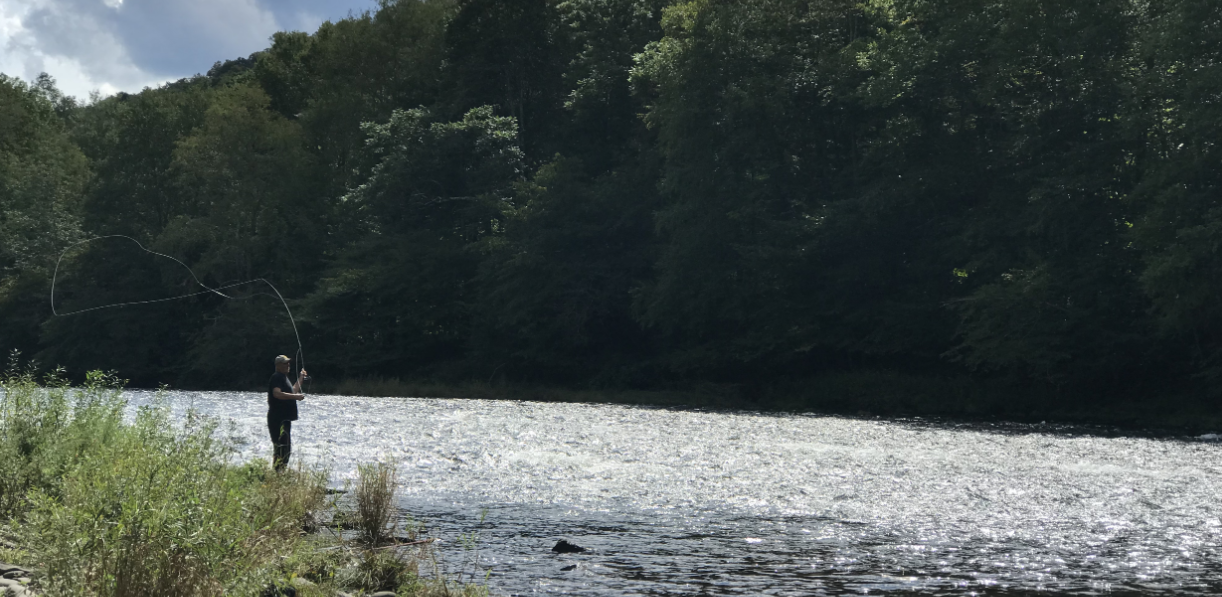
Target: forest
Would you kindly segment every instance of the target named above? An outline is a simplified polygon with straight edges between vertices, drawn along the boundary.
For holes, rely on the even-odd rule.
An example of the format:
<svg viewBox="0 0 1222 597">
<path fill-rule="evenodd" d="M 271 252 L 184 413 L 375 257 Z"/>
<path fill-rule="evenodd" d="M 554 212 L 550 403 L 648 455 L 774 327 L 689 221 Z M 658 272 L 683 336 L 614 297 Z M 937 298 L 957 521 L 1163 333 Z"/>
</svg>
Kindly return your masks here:
<svg viewBox="0 0 1222 597">
<path fill-rule="evenodd" d="M 71 371 L 112 370 L 142 387 L 255 388 L 271 371 L 271 356 L 296 350 L 292 326 L 280 301 L 258 284 L 232 289 L 236 301 L 205 293 L 187 299 L 55 317 L 48 298 L 53 272 L 59 312 L 196 293 L 190 272 L 123 239 L 81 240 L 121 234 L 183 262 L 209 287 L 265 277 L 289 300 L 315 378 L 388 378 L 535 384 L 572 388 L 728 387 L 749 397 L 836 376 L 874 380 L 943 380 L 1048 404 L 1146 404 L 1168 409 L 1216 403 L 1222 378 L 1222 3 L 1208 0 L 380 0 L 377 8 L 306 32 L 277 32 L 263 52 L 219 62 L 205 73 L 134 94 L 66 98 L 48 75 L 31 82 L 0 75 L 0 349 Z"/>
</svg>

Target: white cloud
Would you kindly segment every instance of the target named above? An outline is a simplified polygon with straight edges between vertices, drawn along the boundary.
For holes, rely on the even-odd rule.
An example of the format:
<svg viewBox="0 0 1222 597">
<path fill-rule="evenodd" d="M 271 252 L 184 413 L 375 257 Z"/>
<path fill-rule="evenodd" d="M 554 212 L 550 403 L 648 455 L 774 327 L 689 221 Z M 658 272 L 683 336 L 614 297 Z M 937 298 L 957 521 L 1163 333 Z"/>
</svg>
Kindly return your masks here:
<svg viewBox="0 0 1222 597">
<path fill-rule="evenodd" d="M 161 74 L 184 76 L 207 71 L 215 61 L 243 57 L 268 46 L 270 37 L 278 28 L 274 15 L 255 0 L 126 0 L 116 14 L 115 23 L 135 63 L 146 70 Z M 82 2 L 88 0 L 60 0 Z"/>
<path fill-rule="evenodd" d="M 136 90 L 164 82 L 167 77 L 159 77 L 138 68 L 133 64 L 121 41 L 101 23 L 87 15 L 60 14 L 65 17 L 62 40 L 50 40 L 29 26 L 29 20 L 55 3 L 44 0 L 0 0 L 0 72 L 32 81 L 40 72 L 48 72 L 56 79 L 62 91 L 82 99 L 95 90 L 111 94 L 119 90 Z"/>
<path fill-rule="evenodd" d="M 51 74 L 65 93 L 83 98 L 96 89 L 105 95 L 120 91 L 131 92 L 208 70 L 215 61 L 243 57 L 267 46 L 277 24 L 273 15 L 252 0 L 0 0 L 0 72 L 30 80 L 43 71 Z"/>
<path fill-rule="evenodd" d="M 65 93 L 83 98 L 96 89 L 106 96 L 121 91 L 131 92 L 207 71 L 214 62 L 243 57 L 268 46 L 271 34 L 278 30 L 314 30 L 324 19 L 339 19 L 350 13 L 376 7 L 374 0 L 0 0 L 0 72 L 32 81 L 41 71 L 51 73 Z"/>
</svg>

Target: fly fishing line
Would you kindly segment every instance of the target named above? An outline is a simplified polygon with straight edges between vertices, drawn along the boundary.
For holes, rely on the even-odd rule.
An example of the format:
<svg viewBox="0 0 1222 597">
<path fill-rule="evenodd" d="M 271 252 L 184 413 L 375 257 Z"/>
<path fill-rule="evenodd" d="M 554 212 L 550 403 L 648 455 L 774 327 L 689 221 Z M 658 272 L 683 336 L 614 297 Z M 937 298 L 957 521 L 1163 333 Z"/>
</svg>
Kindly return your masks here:
<svg viewBox="0 0 1222 597">
<path fill-rule="evenodd" d="M 292 326 L 297 344 L 296 358 L 298 365 L 298 376 L 300 380 L 300 372 L 304 367 L 304 354 L 299 332 L 289 305 L 275 286 L 263 277 L 211 287 L 203 283 L 189 267 L 177 258 L 148 249 L 136 239 L 125 235 L 112 234 L 83 240 L 66 247 L 57 260 L 52 278 L 50 300 L 52 314 L 56 317 L 65 317 L 99 310 L 139 305 L 145 305 L 180 300 L 208 294 L 214 294 L 228 300 L 242 300 L 261 295 L 271 296 L 263 292 L 244 296 L 232 296 L 221 291 L 243 286 L 260 283 L 266 284 L 283 306 Z M 156 299 L 125 301 L 69 311 L 61 313 L 56 309 L 55 296 L 58 273 L 63 259 L 73 248 L 101 240 L 118 238 L 129 240 L 137 245 L 142 251 L 155 256 L 171 260 L 187 270 L 196 285 L 204 289 L 194 292 L 177 296 Z"/>
</svg>

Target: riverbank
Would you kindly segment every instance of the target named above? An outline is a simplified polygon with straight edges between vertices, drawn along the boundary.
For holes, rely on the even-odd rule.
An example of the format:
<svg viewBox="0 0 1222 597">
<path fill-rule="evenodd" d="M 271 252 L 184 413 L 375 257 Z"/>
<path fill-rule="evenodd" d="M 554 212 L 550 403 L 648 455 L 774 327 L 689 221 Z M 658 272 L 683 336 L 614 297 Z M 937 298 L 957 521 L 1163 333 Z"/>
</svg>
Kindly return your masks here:
<svg viewBox="0 0 1222 597">
<path fill-rule="evenodd" d="M 21 588 L 26 597 L 65 595 L 108 597 L 208 597 L 218 595 L 293 597 L 484 595 L 487 588 L 423 574 L 435 566 L 425 539 L 402 547 L 394 508 L 396 483 L 393 465 L 362 466 L 352 496 L 341 499 L 328 490 L 327 471 L 298 467 L 277 474 L 266 461 L 236 462 L 236 447 L 218 431 L 218 421 L 192 413 L 176 419 L 163 401 L 140 407 L 134 418 L 126 416 L 127 404 L 118 379 L 92 372 L 83 386 L 72 387 L 56 376 L 39 385 L 31 373 L 10 373 L 0 378 L 0 560 L 30 570 Z"/>
<path fill-rule="evenodd" d="M 848 416 L 933 417 L 967 421 L 996 421 L 1110 426 L 1129 431 L 1147 431 L 1163 433 L 1201 433 L 1222 431 L 1222 411 L 1215 402 L 1199 397 L 1175 397 L 1152 395 L 1147 399 L 1128 397 L 1089 397 L 1051 390 L 1021 390 L 1000 382 L 961 377 L 918 376 L 884 370 L 825 374 L 805 379 L 777 381 L 753 386 L 703 383 L 658 390 L 631 390 L 576 388 L 557 386 L 472 381 L 449 383 L 426 380 L 403 380 L 391 377 L 345 379 L 335 383 L 315 382 L 312 392 L 354 396 L 499 399 L 553 402 L 624 404 L 667 407 L 811 413 Z"/>
<path fill-rule="evenodd" d="M 616 597 L 621 595 L 784 594 L 800 589 L 829 594 L 1089 593 L 1106 584 L 1121 594 L 1140 593 L 1156 577 L 1158 590 L 1180 594 L 1222 594 L 1222 571 L 1213 566 L 1222 534 L 1210 505 L 1222 487 L 1222 473 L 1210 465 L 1222 458 L 1222 442 L 1052 425 L 1018 425 L 865 417 L 775 415 L 748 411 L 502 400 L 383 398 L 316 394 L 307 396 L 295 449 L 313 460 L 330 462 L 333 477 L 353 477 L 357 465 L 374 453 L 400 465 L 401 505 L 426 522 L 451 575 L 475 568 L 496 594 Z M 233 422 L 250 455 L 264 452 L 263 399 L 249 392 L 166 392 L 176 413 L 190 406 Z M 583 554 L 557 554 L 550 550 L 561 538 L 589 549 Z M 131 391 L 131 404 L 149 402 L 153 392 Z"/>
</svg>

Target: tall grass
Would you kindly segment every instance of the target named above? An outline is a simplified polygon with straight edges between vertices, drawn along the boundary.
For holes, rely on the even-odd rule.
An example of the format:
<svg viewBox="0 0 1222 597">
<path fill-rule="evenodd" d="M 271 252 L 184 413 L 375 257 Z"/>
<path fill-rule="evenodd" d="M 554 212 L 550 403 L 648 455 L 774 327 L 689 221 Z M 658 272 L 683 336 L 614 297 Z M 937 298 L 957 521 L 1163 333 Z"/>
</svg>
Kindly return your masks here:
<svg viewBox="0 0 1222 597">
<path fill-rule="evenodd" d="M 108 596 L 253 594 L 279 576 L 278 565 L 298 548 L 301 523 L 307 512 L 323 507 L 326 477 L 305 471 L 282 477 L 268 474 L 261 465 L 235 466 L 232 449 L 214 439 L 215 422 L 193 415 L 174 422 L 164 402 L 140 408 L 132 421 L 125 421 L 126 405 L 119 380 L 101 373 L 90 373 L 83 388 L 71 388 L 57 375 L 38 385 L 29 372 L 10 372 L 3 378 L 0 405 L 0 458 L 8 474 L 0 475 L 0 515 L 9 519 L 18 542 L 44 571 L 43 590 L 51 594 Z"/>
<path fill-rule="evenodd" d="M 391 526 L 395 512 L 394 504 L 397 485 L 397 474 L 395 466 L 390 463 L 379 462 L 374 464 L 358 465 L 358 478 L 354 494 L 356 521 L 361 540 L 373 548 L 393 537 L 394 530 Z"/>
<path fill-rule="evenodd" d="M 302 468 L 275 474 L 266 461 L 238 464 L 235 449 L 216 432 L 217 422 L 191 413 L 178 420 L 160 399 L 130 415 L 116 377 L 92 372 L 81 387 L 70 387 L 59 374 L 38 381 L 30 370 L 11 369 L 0 378 L 0 500 L 0 556 L 39 568 L 38 594 L 98 597 L 259 595 L 300 578 L 297 596 L 333 596 L 337 591 L 396 590 L 402 595 L 482 592 L 482 588 L 418 579 L 414 563 L 393 552 L 365 558 L 337 535 L 310 534 L 323 512 L 335 508 L 327 502 L 326 473 Z M 377 465 L 369 489 L 371 516 L 378 508 L 384 532 L 393 508 L 394 467 Z M 375 571 L 386 556 L 400 561 L 393 576 L 362 574 L 363 568 Z"/>
</svg>

